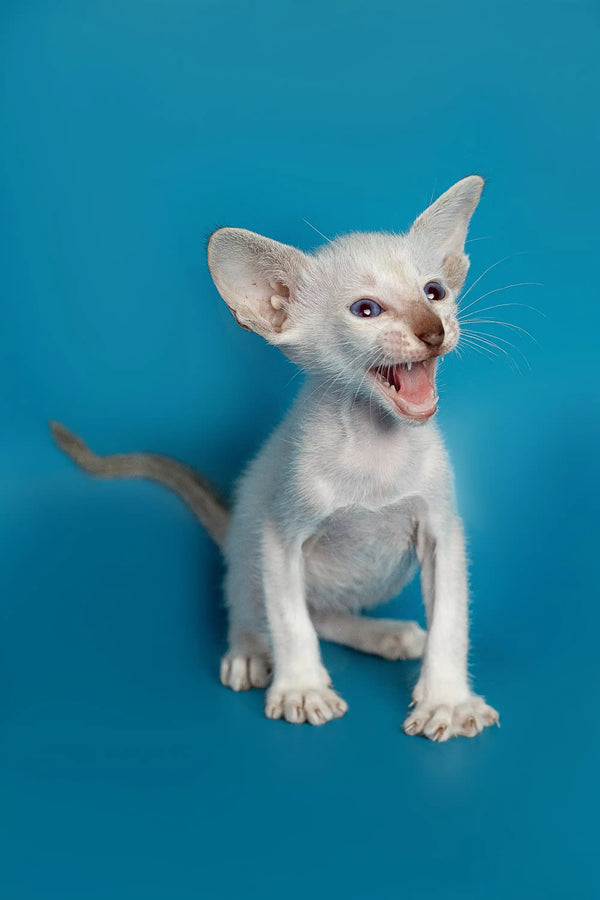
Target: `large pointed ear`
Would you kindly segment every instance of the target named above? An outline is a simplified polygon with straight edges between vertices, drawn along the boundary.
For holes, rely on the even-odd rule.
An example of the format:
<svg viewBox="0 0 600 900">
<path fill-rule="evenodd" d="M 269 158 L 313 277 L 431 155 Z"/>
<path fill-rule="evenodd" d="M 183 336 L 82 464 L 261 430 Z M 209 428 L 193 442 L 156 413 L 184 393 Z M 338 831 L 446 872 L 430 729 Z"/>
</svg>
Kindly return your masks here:
<svg viewBox="0 0 600 900">
<path fill-rule="evenodd" d="M 456 291 L 460 290 L 465 280 L 469 265 L 469 259 L 463 251 L 470 219 L 479 201 L 485 180 L 479 176 L 473 175 L 465 178 L 455 184 L 441 196 L 416 219 L 410 231 L 409 235 L 414 241 L 420 253 L 437 265 L 441 266 L 449 286 Z"/>
<path fill-rule="evenodd" d="M 288 313 L 305 259 L 304 254 L 295 248 L 243 229 L 233 228 L 221 228 L 213 233 L 208 243 L 208 264 L 214 283 L 240 326 L 257 333 L 273 343 L 279 343 L 283 332 L 289 324 Z"/>
</svg>

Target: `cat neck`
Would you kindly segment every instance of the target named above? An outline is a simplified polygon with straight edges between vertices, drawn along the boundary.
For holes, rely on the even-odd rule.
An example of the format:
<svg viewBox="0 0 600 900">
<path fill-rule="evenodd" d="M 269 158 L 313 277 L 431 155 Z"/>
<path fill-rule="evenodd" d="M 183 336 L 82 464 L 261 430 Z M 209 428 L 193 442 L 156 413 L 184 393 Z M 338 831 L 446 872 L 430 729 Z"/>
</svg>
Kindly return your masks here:
<svg viewBox="0 0 600 900">
<path fill-rule="evenodd" d="M 426 423 L 416 426 L 402 419 L 384 408 L 375 396 L 366 395 L 352 387 L 336 384 L 331 378 L 310 373 L 305 381 L 299 400 L 305 412 L 312 411 L 320 420 L 342 422 L 346 432 L 352 432 L 386 440 L 401 440 L 416 436 L 418 432 L 428 431 L 430 423 Z"/>
</svg>

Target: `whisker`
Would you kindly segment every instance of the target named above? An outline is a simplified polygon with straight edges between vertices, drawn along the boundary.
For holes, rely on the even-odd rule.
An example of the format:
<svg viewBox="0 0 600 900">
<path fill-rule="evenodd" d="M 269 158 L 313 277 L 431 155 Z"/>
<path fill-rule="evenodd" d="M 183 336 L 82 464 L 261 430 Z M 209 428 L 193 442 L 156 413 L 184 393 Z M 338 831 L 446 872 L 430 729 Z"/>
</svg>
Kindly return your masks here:
<svg viewBox="0 0 600 900">
<path fill-rule="evenodd" d="M 339 372 L 335 373 L 318 384 L 314 391 L 310 393 L 307 399 L 309 399 L 321 388 L 326 388 L 320 398 L 321 401 L 328 395 L 335 385 L 336 382 L 343 376 L 350 372 L 354 365 L 346 365 Z"/>
<path fill-rule="evenodd" d="M 345 375 L 353 372 L 357 366 L 360 367 L 364 365 L 369 358 L 371 350 L 364 352 L 358 359 L 354 359 L 343 366 L 341 370 L 333 374 L 319 383 L 313 391 L 308 395 L 307 400 L 311 398 L 319 389 L 325 388 L 324 392 L 321 396 L 321 402 L 334 387 L 336 382 Z M 354 343 L 347 340 L 346 345 L 355 349 Z M 380 351 L 378 350 L 377 356 Z"/>
<path fill-rule="evenodd" d="M 499 265 L 519 255 L 524 255 L 529 251 L 521 251 L 514 254 L 504 257 L 488 267 L 470 286 L 465 293 L 462 298 L 463 301 L 468 295 L 471 291 L 487 273 Z"/>
<path fill-rule="evenodd" d="M 477 352 L 496 358 L 500 359 L 509 363 L 512 368 L 520 374 L 522 374 L 518 365 L 505 348 L 500 347 L 492 342 L 482 339 L 475 340 L 471 339 L 470 348 Z"/>
<path fill-rule="evenodd" d="M 482 348 L 472 345 L 465 345 L 465 352 L 470 351 L 474 352 L 483 357 L 488 361 L 492 361 L 498 358 L 497 354 L 487 348 Z M 504 362 L 503 357 L 500 361 Z"/>
<path fill-rule="evenodd" d="M 317 228 L 310 222 L 304 218 L 302 220 L 306 224 L 329 243 L 333 243 L 333 240 L 328 237 Z"/>
<path fill-rule="evenodd" d="M 346 371 L 350 369 L 350 365 L 348 365 L 343 367 L 341 371 L 334 373 L 323 380 L 318 382 L 315 388 L 311 392 L 306 399 L 310 399 L 320 389 L 327 388 L 321 398 L 321 400 L 325 397 L 337 379 L 341 377 Z"/>
<path fill-rule="evenodd" d="M 545 313 L 539 309 L 530 305 L 513 302 L 497 304 L 476 310 L 477 314 L 495 309 L 510 307 L 521 307 L 535 312 L 545 318 L 547 317 Z M 461 311 L 465 312 L 468 307 Z"/>
<path fill-rule="evenodd" d="M 435 177 L 433 187 L 428 205 L 429 206 L 431 206 L 434 197 L 437 179 Z"/>
<path fill-rule="evenodd" d="M 295 379 L 296 378 L 301 374 L 303 370 L 299 368 L 292 374 L 292 376 L 280 390 L 285 391 Z"/>
<path fill-rule="evenodd" d="M 369 391 L 369 417 L 372 422 L 372 402 L 375 395 L 375 383 L 376 382 L 372 381 Z M 382 349 L 380 353 L 376 358 L 373 363 L 369 368 L 369 370 L 375 368 L 380 365 L 381 361 L 385 358 L 385 353 Z"/>
<path fill-rule="evenodd" d="M 465 307 L 460 307 L 460 311 L 464 313 L 467 310 L 486 297 L 499 292 L 518 287 L 525 286 L 545 286 L 541 283 L 533 282 L 524 282 L 520 283 L 510 284 L 509 285 L 489 291 L 480 296 L 470 303 Z M 464 300 L 467 294 L 461 299 Z"/>
<path fill-rule="evenodd" d="M 476 341 L 469 337 L 465 336 L 461 336 L 460 343 L 465 345 L 469 348 L 483 353 L 484 352 L 489 354 L 494 357 L 498 357 L 500 355 L 490 348 L 486 347 L 487 346 L 480 347 Z"/>
<path fill-rule="evenodd" d="M 487 332 L 472 331 L 466 330 L 470 337 L 482 340 L 486 340 L 494 346 L 499 346 L 493 342 L 495 341 L 499 341 L 515 350 L 523 358 L 529 370 L 531 370 L 531 366 L 527 357 L 519 347 L 506 339 L 495 334 L 491 334 Z M 501 351 L 504 348 L 498 347 Z"/>
<path fill-rule="evenodd" d="M 371 369 L 380 364 L 380 360 L 382 360 L 385 356 L 384 350 L 383 352 L 381 348 L 378 348 L 378 351 L 368 367 L 366 368 L 357 388 L 353 398 L 353 403 L 355 403 L 366 377 Z"/>
<path fill-rule="evenodd" d="M 482 318 L 478 319 L 470 318 L 463 321 L 465 325 L 479 324 L 490 324 L 502 326 L 516 330 L 524 334 L 536 343 L 538 343 L 536 338 L 526 329 L 518 325 L 498 320 Z"/>
</svg>

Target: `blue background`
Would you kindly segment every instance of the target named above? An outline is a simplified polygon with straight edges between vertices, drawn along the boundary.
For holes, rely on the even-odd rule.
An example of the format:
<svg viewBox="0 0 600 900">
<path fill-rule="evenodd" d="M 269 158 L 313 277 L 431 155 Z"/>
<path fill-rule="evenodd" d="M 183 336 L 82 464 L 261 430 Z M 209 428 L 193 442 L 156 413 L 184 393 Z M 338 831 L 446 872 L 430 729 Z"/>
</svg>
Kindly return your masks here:
<svg viewBox="0 0 600 900">
<path fill-rule="evenodd" d="M 2 793 L 0 887 L 4 898 L 169 898 L 598 897 L 597 836 L 598 672 L 597 453 L 598 174 L 598 4 L 582 2 L 270 2 L 4 0 L 0 25 L 1 207 L 0 440 L 1 491 L 0 754 Z M 372 659 L 327 644 L 323 650 L 336 685 L 352 707 L 347 717 L 320 730 L 265 721 L 261 692 L 235 695 L 219 686 L 217 674 L 224 638 L 219 554 L 176 499 L 147 483 L 96 483 L 80 474 L 51 444 L 44 422 L 58 417 L 101 451 L 152 448 L 192 462 L 225 490 L 289 404 L 300 378 L 277 351 L 237 328 L 210 282 L 205 262 L 206 236 L 217 225 L 244 226 L 309 249 L 320 241 L 305 219 L 329 236 L 354 229 L 404 229 L 435 194 L 472 171 L 488 178 L 470 235 L 471 281 L 499 259 L 468 298 L 518 282 L 543 283 L 495 294 L 488 301 L 530 304 L 498 310 L 537 338 L 503 326 L 483 326 L 512 358 L 469 352 L 444 362 L 440 418 L 454 462 L 471 555 L 473 671 L 477 686 L 501 712 L 503 728 L 441 746 L 399 732 L 417 666 Z M 417 585 L 411 587 L 395 614 L 421 615 Z"/>
</svg>

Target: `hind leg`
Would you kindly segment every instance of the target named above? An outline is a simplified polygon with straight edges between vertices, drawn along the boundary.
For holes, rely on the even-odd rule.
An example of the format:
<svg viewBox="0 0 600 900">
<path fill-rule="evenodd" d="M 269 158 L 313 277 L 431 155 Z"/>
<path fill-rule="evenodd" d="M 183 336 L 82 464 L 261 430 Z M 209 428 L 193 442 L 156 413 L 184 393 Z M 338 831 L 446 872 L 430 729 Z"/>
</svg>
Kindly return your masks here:
<svg viewBox="0 0 600 900">
<path fill-rule="evenodd" d="M 326 640 L 345 645 L 365 653 L 377 655 L 390 660 L 415 659 L 422 657 L 426 639 L 426 633 L 416 622 L 369 618 L 342 612 L 319 612 L 312 615 L 313 621 L 320 637 Z"/>
<path fill-rule="evenodd" d="M 230 632 L 229 647 L 227 652 L 221 660 L 220 673 L 221 683 L 235 691 L 248 690 L 252 688 L 264 688 L 270 680 L 272 669 L 270 653 L 267 640 L 261 634 L 249 632 Z"/>
<path fill-rule="evenodd" d="M 264 688 L 270 681 L 272 670 L 272 657 L 261 589 L 247 577 L 247 571 L 239 564 L 239 560 L 235 560 L 227 572 L 225 582 L 225 593 L 228 610 L 228 650 L 221 660 L 220 673 L 221 683 L 235 691 L 248 690 L 252 688 Z"/>
</svg>

